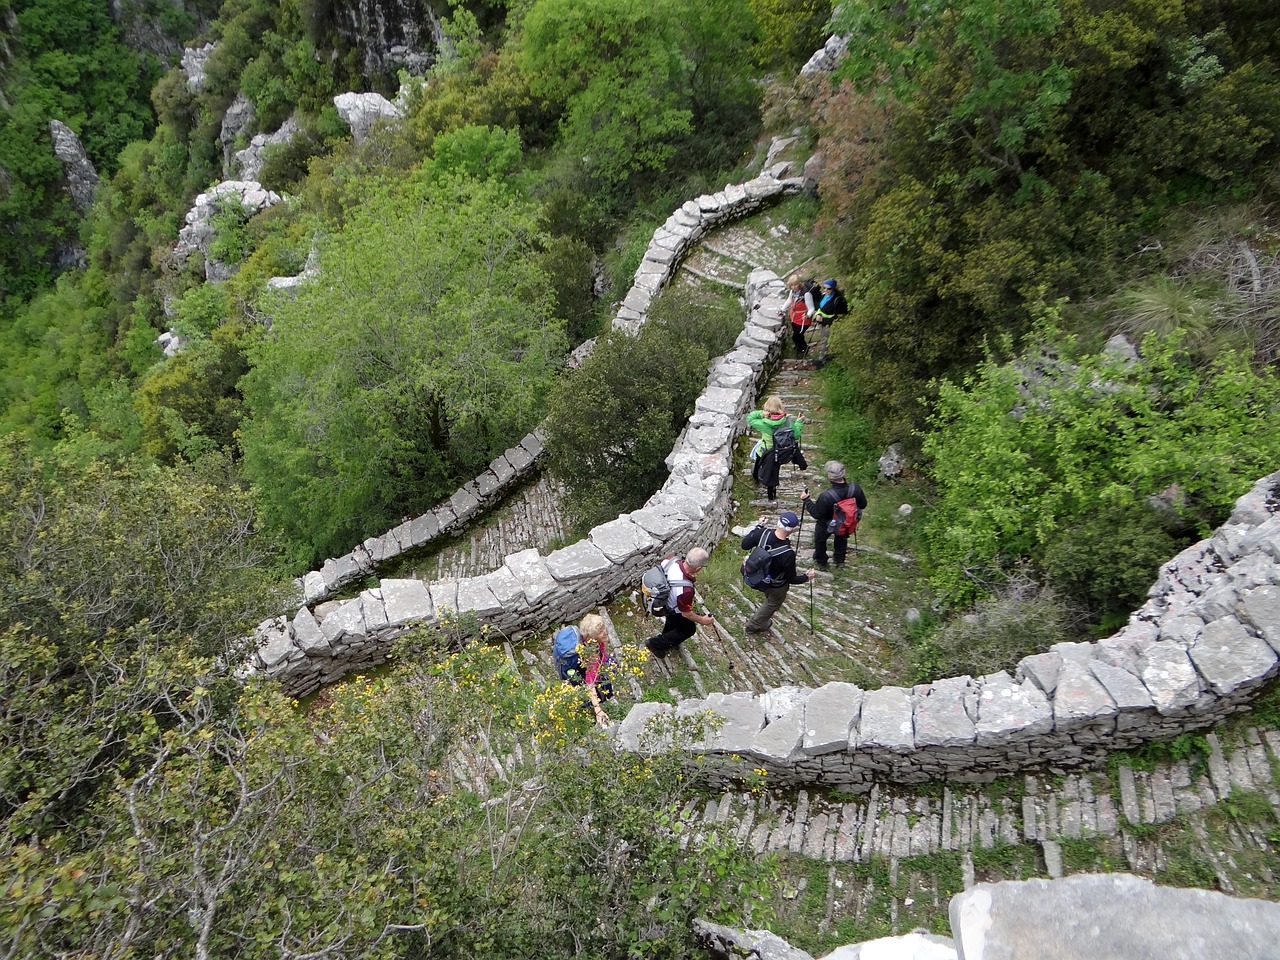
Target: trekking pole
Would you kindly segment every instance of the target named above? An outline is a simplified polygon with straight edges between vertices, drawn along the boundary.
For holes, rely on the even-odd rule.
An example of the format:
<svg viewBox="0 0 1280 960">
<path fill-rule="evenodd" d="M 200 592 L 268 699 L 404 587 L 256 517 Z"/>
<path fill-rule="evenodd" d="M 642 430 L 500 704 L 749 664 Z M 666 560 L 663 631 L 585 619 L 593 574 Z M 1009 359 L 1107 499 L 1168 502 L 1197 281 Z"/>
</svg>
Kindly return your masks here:
<svg viewBox="0 0 1280 960">
<path fill-rule="evenodd" d="M 797 557 L 802 544 L 803 526 L 807 499 L 802 498 L 799 511 L 800 523 L 799 530 L 797 534 Z M 810 626 L 810 633 L 814 634 L 814 613 L 813 578 L 808 581 L 809 590 Z M 816 534 L 813 538 L 816 548 Z"/>
</svg>

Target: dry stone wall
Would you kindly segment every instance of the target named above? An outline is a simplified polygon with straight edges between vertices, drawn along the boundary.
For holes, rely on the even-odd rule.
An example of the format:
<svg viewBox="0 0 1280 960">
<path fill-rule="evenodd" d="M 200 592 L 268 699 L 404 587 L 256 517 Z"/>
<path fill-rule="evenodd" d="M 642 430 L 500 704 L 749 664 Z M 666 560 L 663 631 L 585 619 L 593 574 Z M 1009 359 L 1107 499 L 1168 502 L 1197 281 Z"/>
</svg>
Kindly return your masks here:
<svg viewBox="0 0 1280 960">
<path fill-rule="evenodd" d="M 619 726 L 619 744 L 628 750 L 648 749 L 657 716 L 710 713 L 720 720 L 718 730 L 690 748 L 711 780 L 731 779 L 762 767 L 775 785 L 825 785 L 858 791 L 880 779 L 909 784 L 941 779 L 979 782 L 1044 765 L 1066 767 L 1099 762 L 1109 753 L 1212 725 L 1245 706 L 1280 667 L 1280 471 L 1261 480 L 1238 501 L 1228 523 L 1163 566 L 1146 602 L 1119 633 L 1097 642 L 1056 644 L 1047 652 L 1022 659 L 1013 675 L 1002 672 L 978 678 L 954 677 L 915 686 L 863 690 L 849 683 L 830 683 L 816 689 L 786 687 L 761 693 L 718 694 L 677 704 L 640 703 Z"/>
<path fill-rule="evenodd" d="M 500 568 L 478 577 L 455 580 L 386 579 L 352 599 L 326 605 L 322 617 L 304 604 L 292 618 L 278 617 L 258 625 L 255 654 L 245 670 L 279 680 L 288 694 L 300 697 L 349 673 L 382 663 L 396 638 L 415 625 L 436 623 L 468 613 L 504 635 L 575 619 L 618 592 L 635 586 L 645 569 L 661 557 L 717 541 L 727 530 L 730 507 L 732 451 L 770 365 L 780 351 L 786 285 L 770 271 L 755 271 L 748 282 L 747 301 L 753 305 L 733 350 L 713 361 L 705 389 L 696 402 L 695 411 L 667 459 L 669 478 L 641 509 L 595 527 L 585 539 L 543 556 L 534 548 L 509 555 Z M 385 536 L 366 549 L 374 563 L 379 550 L 390 548 Z M 414 539 L 413 521 L 392 539 Z"/>
<path fill-rule="evenodd" d="M 419 549 L 437 537 L 452 534 L 496 505 L 508 492 L 532 471 L 543 451 L 542 435 L 535 430 L 432 511 L 406 522 L 379 537 L 370 538 L 343 557 L 328 559 L 319 570 L 304 575 L 297 583 L 308 606 L 319 603 L 342 588 L 372 574 L 380 563 L 389 561 L 410 550 Z M 673 278 L 682 260 L 707 232 L 758 210 L 766 203 L 804 190 L 800 179 L 778 179 L 765 174 L 744 184 L 726 186 L 723 190 L 685 203 L 657 229 L 636 272 L 632 286 L 613 320 L 613 327 L 636 334 L 645 321 L 652 298 Z"/>
</svg>

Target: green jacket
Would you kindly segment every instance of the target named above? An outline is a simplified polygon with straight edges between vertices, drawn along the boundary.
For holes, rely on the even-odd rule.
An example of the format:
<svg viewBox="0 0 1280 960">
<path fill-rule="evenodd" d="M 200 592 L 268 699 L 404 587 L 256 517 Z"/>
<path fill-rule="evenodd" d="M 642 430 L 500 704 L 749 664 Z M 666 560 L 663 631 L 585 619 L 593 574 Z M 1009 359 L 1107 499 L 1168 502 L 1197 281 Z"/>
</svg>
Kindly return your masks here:
<svg viewBox="0 0 1280 960">
<path fill-rule="evenodd" d="M 747 415 L 747 422 L 748 426 L 760 432 L 763 439 L 763 450 L 772 449 L 774 431 L 788 423 L 792 426 L 798 445 L 801 439 L 803 423 L 796 418 L 788 416 L 775 420 L 771 419 L 763 410 L 755 410 Z"/>
</svg>

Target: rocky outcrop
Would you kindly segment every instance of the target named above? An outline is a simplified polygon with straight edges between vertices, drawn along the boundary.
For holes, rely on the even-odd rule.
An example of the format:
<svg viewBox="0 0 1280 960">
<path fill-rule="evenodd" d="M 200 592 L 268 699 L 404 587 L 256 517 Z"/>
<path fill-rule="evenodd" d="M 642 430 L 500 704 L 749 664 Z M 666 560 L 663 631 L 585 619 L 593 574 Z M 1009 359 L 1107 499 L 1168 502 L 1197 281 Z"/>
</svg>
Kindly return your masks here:
<svg viewBox="0 0 1280 960">
<path fill-rule="evenodd" d="M 813 54 L 810 59 L 800 70 L 801 76 L 815 76 L 819 74 L 832 72 L 847 55 L 848 45 L 848 37 L 832 36 L 826 41 L 825 45 Z"/>
<path fill-rule="evenodd" d="M 98 181 L 98 176 L 75 133 L 58 119 L 50 119 L 49 124 L 54 153 L 61 163 L 68 191 L 74 203 L 81 212 L 87 212 L 92 204 L 94 190 Z"/>
<path fill-rule="evenodd" d="M 350 45 L 360 51 L 365 75 L 393 73 L 401 69 L 420 76 L 435 62 L 436 45 L 433 38 L 440 33 L 440 24 L 427 0 L 338 0 L 330 7 L 335 29 Z"/>
<path fill-rule="evenodd" d="M 192 93 L 196 93 L 203 89 L 205 76 L 204 68 L 209 57 L 215 48 L 215 44 L 209 43 L 200 47 L 183 49 L 180 62 L 181 68 L 187 77 L 187 87 Z"/>
<path fill-rule="evenodd" d="M 910 687 L 885 687 L 867 692 L 847 682 L 789 689 L 789 710 L 773 716 L 765 705 L 778 702 L 778 692 L 722 694 L 671 705 L 639 703 L 619 727 L 618 742 L 624 749 L 640 750 L 650 724 L 659 716 L 709 713 L 723 722 L 715 736 L 687 748 L 700 756 L 699 771 L 712 779 L 735 779 L 761 767 L 775 786 L 819 784 L 862 792 L 878 781 L 913 783 L 940 780 L 979 782 L 1045 765 L 1064 767 L 1096 764 L 1112 752 L 1211 726 L 1246 705 L 1280 668 L 1280 472 L 1260 480 L 1237 504 L 1230 520 L 1209 539 L 1192 546 L 1165 564 L 1147 602 L 1118 634 L 1093 643 L 1061 643 L 1021 661 L 1013 675 L 1001 672 L 978 678 L 952 677 Z"/>
<path fill-rule="evenodd" d="M 378 93 L 359 93 L 347 92 L 334 97 L 335 107 L 340 117 L 348 126 L 356 143 L 362 142 L 368 134 L 374 123 L 380 120 L 395 120 L 399 115 L 398 107 Z"/>
<path fill-rule="evenodd" d="M 234 153 L 231 165 L 232 171 L 243 179 L 256 181 L 261 171 L 270 147 L 287 143 L 300 131 L 300 125 L 295 116 L 290 116 L 275 133 L 267 134 L 260 133 L 254 136 L 247 147 Z"/>
<path fill-rule="evenodd" d="M 207 192 L 198 195 L 179 233 L 178 242 L 171 255 L 176 264 L 184 263 L 193 253 L 198 252 L 205 258 L 205 274 L 208 282 L 221 282 L 234 272 L 234 268 L 209 256 L 209 247 L 216 234 L 213 218 L 222 202 L 230 200 L 239 204 L 247 216 L 251 216 L 283 200 L 279 194 L 265 189 L 256 181 L 223 181 Z"/>
<path fill-rule="evenodd" d="M 256 121 L 256 112 L 253 104 L 242 92 L 237 95 L 224 114 L 220 131 L 220 142 L 222 146 L 224 174 L 228 180 L 235 177 L 233 163 L 236 152 L 236 145 L 242 133 L 252 127 Z M 238 179 L 257 180 L 255 175 L 242 175 Z"/>
<path fill-rule="evenodd" d="M 151 53 L 168 64 L 182 49 L 182 38 L 166 30 L 166 18 L 156 15 L 156 3 L 145 3 L 138 0 L 108 0 L 112 18 L 120 28 L 122 40 L 128 48 L 144 53 Z M 181 0 L 161 0 L 186 16 L 195 36 L 207 31 L 208 23 L 195 4 L 189 4 Z"/>
</svg>

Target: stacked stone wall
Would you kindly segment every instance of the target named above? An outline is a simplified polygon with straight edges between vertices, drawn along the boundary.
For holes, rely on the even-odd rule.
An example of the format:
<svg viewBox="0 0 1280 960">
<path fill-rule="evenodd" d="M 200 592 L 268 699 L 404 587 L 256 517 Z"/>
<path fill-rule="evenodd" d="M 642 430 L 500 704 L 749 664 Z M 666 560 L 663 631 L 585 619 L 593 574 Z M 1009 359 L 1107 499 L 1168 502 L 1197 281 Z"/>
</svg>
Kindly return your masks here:
<svg viewBox="0 0 1280 960">
<path fill-rule="evenodd" d="M 914 783 L 943 779 L 983 782 L 1035 767 L 1067 767 L 1098 763 L 1109 753 L 1213 725 L 1244 707 L 1280 667 L 1280 472 L 1258 481 L 1237 503 L 1229 521 L 1210 538 L 1192 546 L 1164 565 L 1146 603 L 1117 634 L 1096 642 L 1055 644 L 1049 651 L 1022 659 L 1013 674 L 947 678 L 920 685 L 863 690 L 849 683 L 830 683 L 815 689 L 787 687 L 761 693 L 717 694 L 676 704 L 642 703 L 633 708 L 618 730 L 624 749 L 647 750 L 657 716 L 712 713 L 719 727 L 706 741 L 689 746 L 713 781 L 741 777 L 752 768 L 764 768 L 775 785 L 824 785 L 859 791 L 879 780 Z"/>
<path fill-rule="evenodd" d="M 667 459 L 669 478 L 641 509 L 593 528 L 585 539 L 545 555 L 532 548 L 508 556 L 500 568 L 480 576 L 454 580 L 386 579 L 352 599 L 327 605 L 322 617 L 305 604 L 290 618 L 278 617 L 258 625 L 255 653 L 247 669 L 279 680 L 291 696 L 302 696 L 349 673 L 369 668 L 384 661 L 395 639 L 414 626 L 470 615 L 504 635 L 576 619 L 617 593 L 634 588 L 645 570 L 666 555 L 717 542 L 729 526 L 732 450 L 771 364 L 780 352 L 786 287 L 771 271 L 755 271 L 748 282 L 747 299 L 753 305 L 732 351 L 715 359 L 692 416 Z M 413 541 L 415 520 L 365 546 L 371 562 L 405 537 Z"/>
<path fill-rule="evenodd" d="M 327 599 L 346 586 L 374 573 L 378 565 L 425 546 L 437 537 L 452 535 L 496 505 L 533 470 L 544 451 L 541 430 L 536 430 L 491 463 L 488 468 L 432 510 L 377 537 L 370 538 L 342 557 L 327 559 L 319 570 L 307 573 L 297 583 L 307 606 Z M 708 231 L 760 210 L 762 206 L 783 196 L 801 193 L 805 186 L 801 179 L 778 179 L 766 175 L 687 202 L 656 230 L 635 275 L 633 284 L 612 321 L 614 327 L 635 334 L 645 322 L 651 300 L 675 275 L 682 260 Z"/>
</svg>

